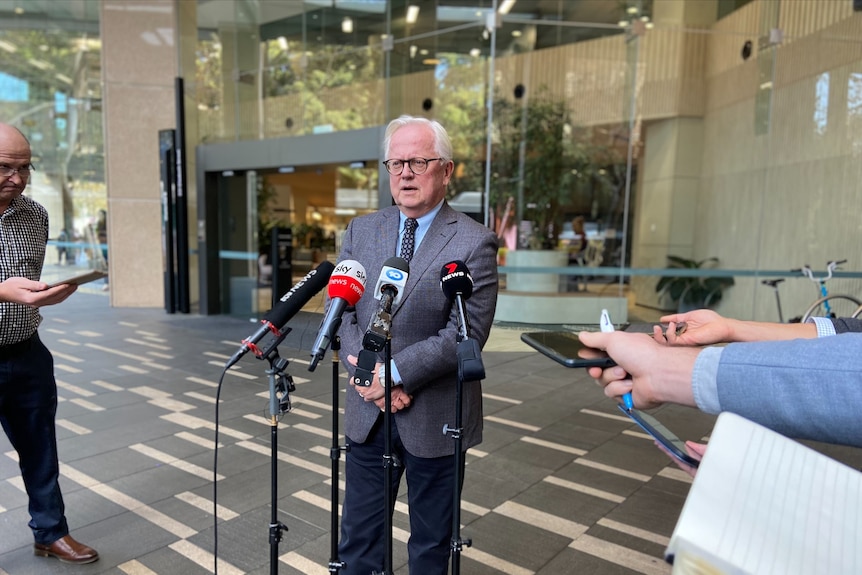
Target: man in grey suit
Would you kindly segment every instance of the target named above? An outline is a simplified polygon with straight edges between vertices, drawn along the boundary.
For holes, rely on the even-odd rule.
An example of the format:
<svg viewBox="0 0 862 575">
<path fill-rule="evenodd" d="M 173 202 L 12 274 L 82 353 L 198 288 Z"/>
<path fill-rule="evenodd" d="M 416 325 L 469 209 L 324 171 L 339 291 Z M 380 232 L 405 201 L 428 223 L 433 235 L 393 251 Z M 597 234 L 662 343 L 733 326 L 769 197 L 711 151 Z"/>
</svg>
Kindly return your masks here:
<svg viewBox="0 0 862 575">
<path fill-rule="evenodd" d="M 388 124 L 383 149 L 394 205 L 352 220 L 346 230 L 339 260 L 355 259 L 367 269 L 367 286 L 376 286 L 384 262 L 395 255 L 409 259 L 409 277 L 391 314 L 391 369 L 392 453 L 400 463 L 393 471 L 394 499 L 403 473 L 407 474 L 410 516 L 409 569 L 413 575 L 442 575 L 447 572 L 452 530 L 455 453 L 454 440 L 443 433 L 444 424 L 455 424 L 458 322 L 455 308 L 441 289 L 441 268 L 457 259 L 465 263 L 474 281 L 473 293 L 466 305 L 471 338 L 484 345 L 490 333 L 497 300 L 498 281 L 496 261 L 497 239 L 492 231 L 451 208 L 444 199 L 454 168 L 451 143 L 445 130 L 438 122 L 404 115 Z M 384 357 L 379 352 L 371 386 L 348 386 L 344 420 L 348 449 L 346 457 L 346 488 L 343 505 L 339 554 L 345 565 L 342 575 L 365 575 L 383 571 L 388 540 L 384 500 Z M 340 329 L 342 356 L 352 381 L 366 329 L 380 302 L 368 292 L 353 309 L 345 311 Z M 482 442 L 482 406 L 481 383 L 464 382 L 462 397 L 462 450 Z M 405 234 L 412 239 L 413 255 L 400 251 Z M 419 224 L 412 233 L 404 229 L 410 219 Z M 463 451 L 458 457 L 463 466 Z"/>
</svg>

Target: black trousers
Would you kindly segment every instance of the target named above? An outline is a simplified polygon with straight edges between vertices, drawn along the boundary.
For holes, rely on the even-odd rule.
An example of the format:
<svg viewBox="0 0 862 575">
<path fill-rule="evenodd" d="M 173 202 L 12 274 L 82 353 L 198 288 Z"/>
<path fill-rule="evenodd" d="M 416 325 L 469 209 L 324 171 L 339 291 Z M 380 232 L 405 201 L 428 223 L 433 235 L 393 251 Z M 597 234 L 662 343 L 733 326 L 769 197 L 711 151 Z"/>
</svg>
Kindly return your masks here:
<svg viewBox="0 0 862 575">
<path fill-rule="evenodd" d="M 407 546 L 409 571 L 411 575 L 445 575 L 448 571 L 452 530 L 453 504 L 454 456 L 435 458 L 421 458 L 412 455 L 404 448 L 393 421 L 392 430 L 392 452 L 402 464 L 393 470 L 393 503 L 397 495 L 401 477 L 406 474 L 410 523 L 410 535 Z M 384 478 L 384 433 L 381 416 L 367 441 L 361 444 L 348 439 L 345 471 L 346 485 L 341 522 L 341 539 L 339 545 L 339 559 L 347 564 L 341 575 L 366 575 L 383 571 L 387 538 L 385 531 Z"/>
<path fill-rule="evenodd" d="M 53 357 L 35 333 L 30 339 L 13 345 L 0 347 L 0 423 L 18 455 L 22 477 L 29 499 L 30 526 L 37 544 L 49 544 L 69 533 L 59 481 L 59 468 L 55 424 L 57 405 L 57 391 L 53 368 Z"/>
</svg>

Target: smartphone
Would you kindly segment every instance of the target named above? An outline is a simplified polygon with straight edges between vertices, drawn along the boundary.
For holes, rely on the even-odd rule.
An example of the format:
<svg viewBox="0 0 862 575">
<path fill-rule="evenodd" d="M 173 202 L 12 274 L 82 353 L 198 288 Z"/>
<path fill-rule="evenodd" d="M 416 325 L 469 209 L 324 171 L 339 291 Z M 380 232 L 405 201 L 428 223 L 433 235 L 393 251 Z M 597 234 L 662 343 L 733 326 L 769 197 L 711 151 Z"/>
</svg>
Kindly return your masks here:
<svg viewBox="0 0 862 575">
<path fill-rule="evenodd" d="M 623 405 L 619 403 L 618 408 L 635 422 L 646 432 L 663 446 L 675 457 L 682 462 L 696 469 L 699 465 L 699 461 L 690 456 L 686 450 L 684 442 L 675 435 L 666 427 L 653 416 L 636 409 L 628 409 Z"/>
<path fill-rule="evenodd" d="M 555 331 L 553 332 L 536 332 L 522 333 L 520 337 L 523 342 L 566 367 L 575 368 L 599 367 L 604 368 L 616 365 L 606 352 L 589 347 L 580 342 L 576 333 L 565 331 Z M 584 356 L 580 355 L 584 351 Z"/>
<path fill-rule="evenodd" d="M 107 277 L 107 273 L 96 270 L 90 270 L 90 271 L 53 282 L 48 285 L 48 288 L 52 288 L 58 286 L 58 285 L 71 284 L 79 285 Z"/>
</svg>

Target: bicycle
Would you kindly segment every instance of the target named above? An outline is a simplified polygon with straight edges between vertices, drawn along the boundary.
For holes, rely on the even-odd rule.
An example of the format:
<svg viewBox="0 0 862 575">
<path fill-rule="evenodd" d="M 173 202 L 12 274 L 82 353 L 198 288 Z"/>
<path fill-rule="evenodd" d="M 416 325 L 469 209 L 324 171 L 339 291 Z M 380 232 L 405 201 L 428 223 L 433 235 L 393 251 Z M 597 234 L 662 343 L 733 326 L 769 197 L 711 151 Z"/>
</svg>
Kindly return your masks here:
<svg viewBox="0 0 862 575">
<path fill-rule="evenodd" d="M 830 261 L 826 265 L 826 275 L 817 277 L 808 264 L 790 271 L 799 273 L 818 285 L 818 292 L 819 296 L 806 310 L 803 315 L 790 319 L 789 323 L 805 322 L 812 317 L 826 317 L 830 318 L 843 317 L 858 317 L 862 312 L 862 300 L 848 294 L 829 294 L 825 283 L 833 277 L 834 271 L 838 270 L 840 265 L 846 263 L 847 259 Z M 785 280 L 782 278 L 770 280 L 762 280 L 761 283 L 774 289 L 780 322 L 783 323 L 783 318 L 778 288 L 778 284 Z"/>
</svg>

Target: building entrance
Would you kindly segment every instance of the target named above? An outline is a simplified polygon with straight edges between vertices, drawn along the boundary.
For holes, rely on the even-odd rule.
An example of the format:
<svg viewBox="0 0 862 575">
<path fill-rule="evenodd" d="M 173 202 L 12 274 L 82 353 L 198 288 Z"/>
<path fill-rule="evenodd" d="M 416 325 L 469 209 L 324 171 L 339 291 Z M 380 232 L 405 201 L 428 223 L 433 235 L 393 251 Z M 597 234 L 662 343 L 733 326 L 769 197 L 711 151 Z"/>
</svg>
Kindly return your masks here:
<svg viewBox="0 0 862 575">
<path fill-rule="evenodd" d="M 328 259 L 334 261 L 339 253 L 341 235 L 353 217 L 379 209 L 378 166 L 366 167 L 366 162 L 358 161 L 347 165 L 322 164 L 240 171 L 228 170 L 213 174 L 209 180 L 218 192 L 218 269 L 221 313 L 243 317 L 258 318 L 270 309 L 273 301 L 273 287 L 284 292 L 311 269 Z M 273 253 L 273 228 L 288 230 L 291 238 L 289 258 L 293 282 L 284 289 L 272 281 L 278 270 L 279 253 Z"/>
</svg>

